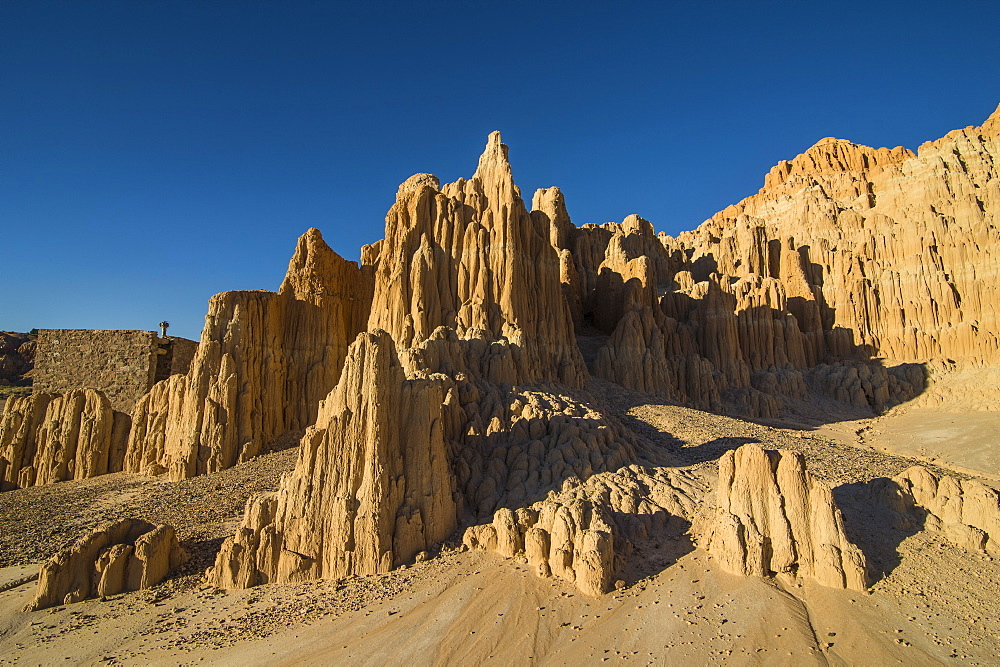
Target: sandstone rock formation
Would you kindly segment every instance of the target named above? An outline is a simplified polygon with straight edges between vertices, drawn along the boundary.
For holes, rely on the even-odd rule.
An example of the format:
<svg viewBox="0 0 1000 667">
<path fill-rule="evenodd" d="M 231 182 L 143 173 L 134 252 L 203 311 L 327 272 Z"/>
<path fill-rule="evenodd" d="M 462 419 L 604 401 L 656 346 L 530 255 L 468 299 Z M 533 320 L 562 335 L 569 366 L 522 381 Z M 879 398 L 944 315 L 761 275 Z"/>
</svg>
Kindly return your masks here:
<svg viewBox="0 0 1000 667">
<path fill-rule="evenodd" d="M 680 489 L 676 483 L 643 483 L 629 465 L 658 455 L 599 409 L 584 388 L 589 372 L 623 385 L 699 407 L 775 417 L 791 402 L 822 396 L 862 411 L 877 412 L 919 394 L 926 384 L 925 362 L 946 354 L 974 363 L 991 362 L 997 347 L 989 281 L 963 258 L 974 243 L 989 257 L 994 250 L 996 123 L 992 121 L 923 146 L 919 154 L 826 140 L 771 172 L 762 191 L 676 239 L 654 233 L 651 223 L 633 215 L 618 223 L 575 227 L 557 187 L 537 191 L 529 213 L 512 178 L 506 145 L 493 133 L 473 177 L 442 186 L 432 174 L 417 174 L 403 183 L 386 218 L 385 239 L 362 249 L 361 264 L 296 260 L 281 293 L 230 293 L 214 299 L 199 358 L 188 375 L 159 385 L 136 413 L 127 467 L 135 471 L 169 468 L 175 478 L 220 469 L 258 452 L 270 437 L 308 425 L 296 469 L 276 493 L 249 501 L 241 529 L 225 545 L 208 577 L 222 587 L 383 571 L 406 561 L 465 524 L 467 545 L 529 559 L 537 570 L 572 581 L 591 594 L 605 590 L 646 516 L 693 519 L 684 502 L 642 505 L 653 488 Z M 811 576 L 825 585 L 861 589 L 868 583 L 864 557 L 846 538 L 830 489 L 806 473 L 800 456 L 748 447 L 725 457 L 708 547 L 730 572 Z M 296 307 L 318 292 L 335 296 L 321 303 L 315 323 L 299 324 Z M 324 371 L 308 391 L 283 394 L 312 368 Z M 333 255 L 308 234 L 295 257 Z M 313 341 L 338 341 L 319 363 Z M 286 360 L 294 346 L 308 361 L 297 366 Z M 610 491 L 625 480 L 635 494 Z M 288 405 L 286 422 L 273 410 Z"/>
<path fill-rule="evenodd" d="M 152 587 L 163 579 L 171 569 L 180 565 L 187 557 L 178 542 L 173 527 L 166 525 L 157 526 L 141 520 L 124 519 L 106 525 L 81 538 L 73 545 L 55 554 L 41 566 L 36 594 L 24 611 L 34 611 L 57 605 L 78 602 L 93 596 L 105 596 Z"/>
<path fill-rule="evenodd" d="M 522 557 L 539 577 L 553 576 L 575 584 L 586 595 L 599 595 L 608 591 L 625 558 L 631 553 L 635 544 L 654 535 L 683 532 L 696 512 L 697 498 L 705 493 L 697 479 L 683 471 L 670 471 L 632 465 L 614 472 L 598 474 L 583 481 L 572 477 L 564 481 L 562 491 L 551 491 L 547 498 L 526 508 L 500 508 L 490 523 L 471 526 L 464 532 L 463 543 L 467 548 L 493 551 L 507 558 Z"/>
<path fill-rule="evenodd" d="M 8 399 L 0 419 L 0 491 L 75 479 L 82 479 L 121 470 L 124 458 L 124 449 L 128 432 L 128 415 L 113 410 L 107 397 L 94 389 L 77 389 L 62 395 L 42 393 Z"/>
<path fill-rule="evenodd" d="M 338 386 L 325 401 L 314 428 L 307 430 L 298 466 L 276 495 L 249 502 L 242 529 L 223 549 L 209 578 L 224 586 L 245 586 L 268 581 L 386 571 L 451 534 L 459 523 L 485 519 L 506 504 L 529 504 L 572 475 L 585 476 L 621 467 L 635 456 L 635 442 L 626 430 L 587 405 L 590 398 L 578 390 L 586 375 L 561 287 L 559 259 L 539 218 L 528 215 L 511 178 L 506 147 L 492 134 L 474 177 L 438 189 L 437 178 L 421 173 L 402 184 L 386 220 L 386 239 L 363 250 L 363 263 L 374 268 L 375 290 L 368 331 L 355 342 Z"/>
<path fill-rule="evenodd" d="M 800 322 L 813 318 L 804 309 L 818 307 L 824 336 L 816 339 L 817 349 L 843 356 L 851 346 L 869 349 L 875 355 L 901 361 L 920 361 L 942 356 L 988 362 L 997 356 L 996 323 L 991 297 L 995 282 L 993 262 L 968 262 L 970 251 L 985 259 L 996 252 L 997 171 L 992 158 L 1000 148 L 995 123 L 989 121 L 982 126 L 953 131 L 940 140 L 923 144 L 916 155 L 905 149 L 874 149 L 835 139 L 825 139 L 791 161 L 775 166 L 758 194 L 724 210 L 693 232 L 664 240 L 665 247 L 686 254 L 692 267 L 702 262 L 700 276 L 713 271 L 723 276 L 743 277 L 751 272 L 797 286 L 793 313 Z"/>
<path fill-rule="evenodd" d="M 199 349 L 187 375 L 174 375 L 155 386 L 135 407 L 125 466 L 126 471 L 157 473 L 167 471 L 174 480 L 223 469 L 255 456 L 283 434 L 302 430 L 315 420 L 319 402 L 333 388 L 339 376 L 347 346 L 364 326 L 371 295 L 371 279 L 354 263 L 342 259 L 327 246 L 318 230 L 312 229 L 301 237 L 278 294 L 264 291 L 226 292 L 212 297 Z"/>
<path fill-rule="evenodd" d="M 719 409 L 724 401 L 753 415 L 772 416 L 780 412 L 787 398 L 801 398 L 809 388 L 877 412 L 914 396 L 924 388 L 911 366 L 894 373 L 899 381 L 867 394 L 832 381 L 855 382 L 848 371 L 830 373 L 813 383 L 807 371 L 821 363 L 854 366 L 872 356 L 912 364 L 945 357 L 972 364 L 997 360 L 997 322 L 994 304 L 998 185 L 995 161 L 1000 145 L 996 112 L 983 126 L 957 130 L 913 153 L 904 149 L 874 149 L 835 139 L 823 139 L 805 153 L 772 169 L 759 193 L 725 209 L 697 229 L 674 238 L 661 234 L 656 247 L 652 230 L 632 217 L 620 224 L 571 226 L 551 191 L 539 192 L 539 205 L 560 231 L 551 238 L 572 255 L 574 270 L 564 283 L 575 292 L 570 301 L 582 303 L 583 319 L 610 336 L 591 366 L 591 372 L 638 390 L 658 392 L 699 407 Z M 868 363 L 870 373 L 879 374 L 880 363 Z"/>
<path fill-rule="evenodd" d="M 235 537 L 227 539 L 209 578 L 222 587 L 245 587 L 260 583 L 385 572 L 450 535 L 456 528 L 457 515 L 452 475 L 444 432 L 444 412 L 455 405 L 452 383 L 442 375 L 408 379 L 398 360 L 392 338 L 385 332 L 362 333 L 351 347 L 339 384 L 322 404 L 316 425 L 306 431 L 295 472 L 283 481 L 279 492 L 249 500 L 243 524 Z"/>
<path fill-rule="evenodd" d="M 562 295 L 560 259 L 549 242 L 550 229 L 536 216 L 529 216 L 512 177 L 507 148 L 496 131 L 491 136 L 474 175 L 439 188 L 436 176 L 418 173 L 399 186 L 396 202 L 387 214 L 385 239 L 366 249 L 364 261 L 375 266 L 375 293 L 367 328 L 386 330 L 401 348 L 412 348 L 430 339 L 440 326 L 455 331 L 462 357 L 450 360 L 475 376 L 499 385 L 552 380 L 575 388 L 582 385 L 586 372 L 575 339 L 571 314 Z M 416 362 L 431 371 L 444 370 L 430 352 Z"/>
<path fill-rule="evenodd" d="M 786 574 L 796 577 L 811 576 L 824 586 L 864 590 L 868 584 L 865 556 L 845 535 L 842 516 L 827 485 L 815 479 L 806 469 L 802 455 L 796 452 L 766 450 L 755 444 L 747 444 L 723 455 L 719 463 L 719 477 L 716 494 L 716 515 L 707 531 L 705 542 L 709 552 L 725 571 L 748 576 L 770 576 Z"/>
<path fill-rule="evenodd" d="M 947 475 L 939 475 L 922 466 L 913 466 L 891 480 L 881 488 L 881 492 L 889 507 L 898 513 L 898 524 L 900 528 L 937 530 L 942 532 L 954 543 L 969 550 L 986 552 L 994 556 L 1000 555 L 1000 492 L 974 479 L 961 480 Z"/>
</svg>

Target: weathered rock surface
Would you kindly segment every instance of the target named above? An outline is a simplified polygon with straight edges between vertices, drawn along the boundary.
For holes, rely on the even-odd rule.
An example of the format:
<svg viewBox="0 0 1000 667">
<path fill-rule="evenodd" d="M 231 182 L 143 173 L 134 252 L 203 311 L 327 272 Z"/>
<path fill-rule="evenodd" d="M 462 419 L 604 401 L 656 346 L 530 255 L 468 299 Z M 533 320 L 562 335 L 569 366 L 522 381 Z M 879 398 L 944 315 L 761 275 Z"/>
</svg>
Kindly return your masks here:
<svg viewBox="0 0 1000 667">
<path fill-rule="evenodd" d="M 830 487 L 815 479 L 806 469 L 802 455 L 795 452 L 766 450 L 755 444 L 747 444 L 723 455 L 719 463 L 719 477 L 716 494 L 716 515 L 705 532 L 705 546 L 724 570 L 746 576 L 790 575 L 794 577 L 812 577 L 825 586 L 863 590 L 869 585 L 864 554 L 846 538 L 841 513 L 835 502 Z"/>
<path fill-rule="evenodd" d="M 537 216 L 529 216 L 512 177 L 507 149 L 497 132 L 492 133 L 474 176 L 438 188 L 438 179 L 428 174 L 416 174 L 400 186 L 396 202 L 387 214 L 385 239 L 367 249 L 363 260 L 375 266 L 375 294 L 367 328 L 387 330 L 401 348 L 414 348 L 443 326 L 454 331 L 463 349 L 460 362 L 470 374 L 501 385 L 540 381 L 557 381 L 572 387 L 582 387 L 586 371 L 575 340 L 571 313 L 562 293 L 560 258 L 549 242 L 550 227 Z M 434 365 L 436 359 L 425 358 L 422 362 L 429 371 L 448 370 Z"/>
<path fill-rule="evenodd" d="M 350 349 L 339 384 L 321 406 L 316 425 L 306 430 L 296 471 L 282 482 L 279 492 L 249 500 L 243 524 L 235 537 L 227 539 L 208 578 L 221 587 L 244 587 L 272 581 L 287 581 L 386 572 L 450 535 L 456 528 L 457 510 L 444 430 L 444 412 L 455 404 L 451 380 L 438 374 L 409 379 L 398 359 L 392 338 L 385 332 L 362 333 Z"/>
<path fill-rule="evenodd" d="M 565 480 L 561 492 L 551 491 L 547 498 L 526 508 L 500 508 L 494 515 L 491 523 L 470 526 L 464 533 L 463 543 L 467 548 L 493 551 L 507 558 L 522 557 L 539 577 L 553 576 L 575 584 L 586 595 L 599 595 L 609 591 L 616 574 L 636 543 L 651 536 L 683 533 L 696 511 L 697 499 L 705 493 L 695 478 L 685 472 L 649 469 L 633 465 L 615 472 L 595 475 L 584 481 L 574 478 Z"/>
<path fill-rule="evenodd" d="M 658 235 L 633 216 L 620 224 L 571 226 L 551 191 L 539 191 L 538 204 L 552 221 L 554 243 L 571 254 L 574 271 L 564 282 L 572 304 L 581 303 L 582 319 L 610 336 L 591 366 L 592 372 L 635 389 L 663 394 L 699 407 L 719 410 L 723 401 L 758 416 L 777 416 L 787 399 L 802 398 L 809 388 L 876 412 L 915 396 L 924 386 L 909 369 L 885 391 L 860 392 L 848 374 L 830 373 L 814 384 L 806 371 L 822 363 L 854 365 L 873 356 L 912 364 L 945 357 L 964 363 L 995 363 L 998 352 L 996 297 L 997 212 L 1000 190 L 995 157 L 1000 151 L 996 112 L 983 126 L 957 130 L 913 153 L 905 149 L 875 149 L 826 138 L 798 157 L 773 168 L 759 193 L 725 209 L 695 230 L 673 237 Z"/>
<path fill-rule="evenodd" d="M 939 475 L 922 466 L 913 466 L 886 483 L 880 490 L 889 507 L 898 513 L 898 526 L 907 529 L 924 529 L 941 531 L 954 543 L 969 550 L 987 552 L 994 556 L 1000 556 L 1000 492 L 974 479 L 963 480 L 945 475 Z"/>
<path fill-rule="evenodd" d="M 298 469 L 277 494 L 249 503 L 240 533 L 225 546 L 209 578 L 224 586 L 246 586 L 268 581 L 385 571 L 448 536 L 461 522 L 487 521 L 500 506 L 532 503 L 573 475 L 583 477 L 624 466 L 635 456 L 635 437 L 588 405 L 591 397 L 575 388 L 587 377 L 561 288 L 559 259 L 549 242 L 549 230 L 537 216 L 529 216 L 512 181 L 504 144 L 493 134 L 473 178 L 438 189 L 436 177 L 420 173 L 402 184 L 386 222 L 386 240 L 363 250 L 362 263 L 373 268 L 376 285 L 368 332 L 358 338 L 339 386 L 325 401 L 314 428 L 307 430 Z M 361 482 L 343 472 L 375 465 L 376 469 Z"/>
<path fill-rule="evenodd" d="M 33 368 L 36 334 L 0 331 L 0 386 L 24 386 L 30 383 L 30 372 Z"/>
<path fill-rule="evenodd" d="M 227 292 L 212 297 L 197 355 L 187 375 L 174 375 L 154 387 L 135 407 L 125 466 L 127 471 L 155 473 L 166 471 L 175 480 L 226 468 L 255 456 L 282 435 L 304 429 L 315 420 L 320 400 L 332 389 L 338 379 L 348 345 L 365 325 L 371 296 L 370 274 L 353 263 L 342 259 L 326 245 L 319 232 L 313 228 L 301 237 L 279 293 L 263 291 Z"/>
<path fill-rule="evenodd" d="M 0 419 L 0 491 L 75 479 L 81 479 L 122 470 L 128 428 L 128 415 L 113 410 L 107 397 L 101 392 L 91 389 L 77 389 L 62 395 L 42 393 L 8 399 Z"/>
<path fill-rule="evenodd" d="M 122 592 L 149 588 L 160 582 L 170 570 L 185 561 L 186 554 L 178 542 L 173 528 L 168 525 L 155 526 L 143 520 L 125 519 L 104 526 L 81 538 L 73 545 L 55 554 L 41 566 L 36 595 L 24 610 L 33 611 L 53 606 L 81 601 L 90 597 L 113 595 Z"/>
<path fill-rule="evenodd" d="M 442 187 L 435 176 L 419 173 L 403 183 L 386 218 L 386 238 L 362 250 L 362 266 L 296 259 L 280 295 L 237 293 L 216 299 L 192 373 L 157 386 L 136 420 L 129 469 L 170 468 L 175 478 L 220 469 L 256 452 L 267 437 L 307 425 L 298 466 L 277 492 L 249 501 L 239 533 L 226 542 L 208 578 L 223 587 L 380 572 L 411 560 L 464 524 L 467 545 L 527 559 L 538 572 L 572 581 L 589 594 L 605 591 L 636 539 L 668 524 L 695 520 L 693 507 L 705 494 L 695 483 L 634 467 L 649 453 L 637 437 L 598 410 L 587 391 L 583 347 L 593 373 L 629 387 L 700 407 L 776 417 L 789 402 L 823 395 L 862 411 L 882 411 L 923 391 L 927 359 L 947 353 L 977 363 L 992 361 L 996 337 L 988 289 L 968 282 L 969 268 L 951 269 L 971 242 L 993 253 L 996 182 L 988 156 L 996 154 L 995 122 L 926 145 L 918 155 L 827 140 L 772 172 L 761 192 L 677 239 L 655 234 L 650 223 L 635 215 L 615 224 L 573 226 L 558 188 L 538 190 L 528 213 L 511 175 L 506 146 L 492 134 L 474 176 Z M 705 544 L 726 570 L 746 575 L 811 577 L 828 586 L 863 590 L 868 581 L 864 556 L 847 538 L 830 488 L 808 475 L 800 455 L 746 446 L 722 458 L 716 515 L 705 533 Z M 286 350 L 324 336 L 345 343 L 359 332 L 342 365 L 311 361 L 270 383 L 277 370 L 240 358 L 285 359 Z M 340 295 L 326 306 L 366 305 L 322 326 L 294 325 L 297 344 L 285 339 L 298 303 L 317 293 Z M 307 393 L 281 394 L 302 369 L 337 369 Z M 246 425 L 278 404 L 304 411 L 286 423 Z M 295 257 L 331 257 L 313 240 L 306 239 Z M 317 413 L 301 407 L 326 395 Z"/>
</svg>

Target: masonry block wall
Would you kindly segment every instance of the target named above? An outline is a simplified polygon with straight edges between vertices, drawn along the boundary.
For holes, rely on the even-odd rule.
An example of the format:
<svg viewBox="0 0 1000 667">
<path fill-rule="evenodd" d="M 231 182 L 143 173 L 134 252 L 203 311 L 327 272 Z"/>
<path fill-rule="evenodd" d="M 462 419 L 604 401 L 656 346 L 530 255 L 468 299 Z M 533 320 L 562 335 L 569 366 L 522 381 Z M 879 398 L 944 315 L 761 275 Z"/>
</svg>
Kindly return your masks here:
<svg viewBox="0 0 1000 667">
<path fill-rule="evenodd" d="M 111 402 L 113 409 L 129 413 L 137 400 L 150 389 L 155 382 L 172 374 L 186 372 L 198 343 L 177 337 L 161 338 L 151 331 L 109 330 L 42 329 L 38 332 L 33 385 L 35 392 L 63 393 L 76 388 L 89 387 L 102 391 Z"/>
</svg>

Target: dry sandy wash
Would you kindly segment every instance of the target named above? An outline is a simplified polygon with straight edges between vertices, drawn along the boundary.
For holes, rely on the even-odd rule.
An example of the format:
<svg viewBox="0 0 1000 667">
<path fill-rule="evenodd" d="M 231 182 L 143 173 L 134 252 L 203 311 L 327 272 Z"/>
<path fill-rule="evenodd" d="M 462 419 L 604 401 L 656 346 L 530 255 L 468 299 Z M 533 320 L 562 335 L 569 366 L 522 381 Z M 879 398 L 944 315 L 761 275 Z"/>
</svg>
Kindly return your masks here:
<svg viewBox="0 0 1000 667">
<path fill-rule="evenodd" d="M 536 191 L 529 210 L 514 183 L 506 147 L 494 132 L 473 176 L 444 186 L 431 174 L 416 174 L 400 186 L 381 242 L 363 248 L 360 265 L 337 257 L 315 229 L 302 236 L 279 292 L 227 292 L 213 297 L 191 370 L 156 384 L 126 419 L 110 415 L 100 391 L 8 399 L 0 428 L 0 663 L 397 663 L 641 661 L 645 663 L 993 663 L 1000 654 L 999 331 L 996 307 L 1000 261 L 1000 109 L 983 124 L 953 132 L 918 149 L 874 149 L 831 138 L 771 170 L 760 192 L 674 239 L 641 218 L 576 227 L 557 187 Z"/>
</svg>

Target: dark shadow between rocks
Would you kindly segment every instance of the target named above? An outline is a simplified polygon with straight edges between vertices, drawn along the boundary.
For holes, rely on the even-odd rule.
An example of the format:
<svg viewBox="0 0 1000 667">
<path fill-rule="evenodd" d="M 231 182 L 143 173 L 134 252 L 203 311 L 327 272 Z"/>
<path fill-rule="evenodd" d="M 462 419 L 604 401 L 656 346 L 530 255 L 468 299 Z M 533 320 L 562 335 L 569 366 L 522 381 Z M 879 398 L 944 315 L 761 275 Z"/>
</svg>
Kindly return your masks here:
<svg viewBox="0 0 1000 667">
<path fill-rule="evenodd" d="M 924 520 L 923 516 L 901 515 L 890 508 L 886 501 L 885 491 L 892 482 L 886 478 L 877 478 L 867 482 L 843 484 L 833 489 L 834 498 L 842 513 L 846 537 L 864 553 L 867 562 L 870 581 L 875 582 L 891 573 L 901 562 L 901 556 L 898 550 L 900 543 L 920 530 Z"/>
<path fill-rule="evenodd" d="M 217 537 L 198 540 L 186 540 L 180 543 L 188 555 L 187 561 L 170 572 L 164 581 L 181 578 L 190 575 L 200 575 L 209 567 L 213 565 L 226 537 Z"/>
<path fill-rule="evenodd" d="M 617 558 L 615 578 L 624 581 L 627 586 L 632 586 L 641 580 L 658 574 L 677 563 L 681 558 L 695 549 L 690 533 L 690 521 L 671 515 L 626 515 L 613 512 L 612 517 L 623 533 L 616 540 L 615 547 Z M 654 524 L 643 536 L 636 536 L 637 524 Z M 645 525 L 637 531 L 642 532 Z"/>
</svg>

